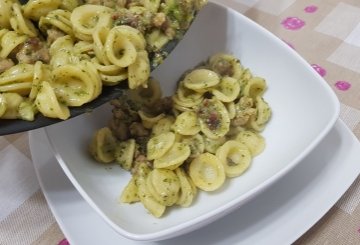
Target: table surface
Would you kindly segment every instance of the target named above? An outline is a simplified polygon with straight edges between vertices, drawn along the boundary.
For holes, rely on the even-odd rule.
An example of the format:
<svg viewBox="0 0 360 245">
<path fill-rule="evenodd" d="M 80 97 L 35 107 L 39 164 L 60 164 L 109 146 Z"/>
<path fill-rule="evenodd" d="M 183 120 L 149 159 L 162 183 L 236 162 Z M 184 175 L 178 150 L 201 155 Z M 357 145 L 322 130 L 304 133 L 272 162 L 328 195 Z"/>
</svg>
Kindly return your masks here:
<svg viewBox="0 0 360 245">
<path fill-rule="evenodd" d="M 272 32 L 298 52 L 326 81 L 335 92 L 341 102 L 341 110 L 340 117 L 352 131 L 359 140 L 360 134 L 360 0 L 314 0 L 310 1 L 298 0 L 217 0 L 242 13 Z M 8 245 L 21 244 L 68 244 L 51 212 L 41 191 L 36 177 L 30 153 L 27 132 L 1 137 L 0 138 L 0 244 Z M 297 241 L 296 244 L 360 244 L 360 178 L 358 178 L 336 204 L 330 209 L 328 213 Z"/>
</svg>

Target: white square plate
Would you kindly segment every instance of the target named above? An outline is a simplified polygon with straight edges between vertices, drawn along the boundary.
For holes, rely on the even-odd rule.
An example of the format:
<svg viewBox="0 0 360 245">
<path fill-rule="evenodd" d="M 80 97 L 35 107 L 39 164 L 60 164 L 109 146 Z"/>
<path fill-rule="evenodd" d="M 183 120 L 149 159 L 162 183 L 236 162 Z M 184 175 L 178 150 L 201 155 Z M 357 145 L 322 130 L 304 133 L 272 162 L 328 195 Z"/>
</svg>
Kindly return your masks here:
<svg viewBox="0 0 360 245">
<path fill-rule="evenodd" d="M 342 197 L 338 207 L 351 203 L 352 194 L 356 195 L 357 184 L 350 186 L 356 179 L 360 172 L 360 165 L 358 161 L 360 157 L 360 144 L 358 140 L 340 119 L 315 149 L 287 174 L 264 192 L 248 202 L 232 213 L 203 228 L 179 237 L 159 242 L 142 242 L 130 240 L 118 234 L 87 204 L 65 175 L 52 154 L 46 135 L 43 129 L 31 132 L 29 138 L 31 152 L 33 161 L 40 185 L 51 209 L 61 229 L 71 244 L 142 245 L 182 245 L 186 244 L 207 245 L 247 245 L 292 244 L 324 215 L 349 188 L 349 191 Z"/>
<path fill-rule="evenodd" d="M 130 175 L 118 167 L 109 168 L 95 162 L 88 153 L 87 148 L 91 137 L 95 130 L 107 124 L 110 114 L 109 106 L 105 106 L 91 113 L 46 128 L 47 135 L 57 158 L 64 171 L 85 200 L 120 234 L 130 239 L 147 241 L 165 239 L 183 234 L 205 225 L 232 211 L 262 191 L 288 172 L 315 147 L 334 125 L 339 113 L 339 102 L 331 89 L 321 77 L 294 51 L 273 35 L 236 11 L 214 3 L 209 3 L 199 14 L 192 27 L 177 48 L 166 60 L 162 66 L 153 73 L 154 77 L 159 80 L 166 95 L 170 94 L 175 87 L 175 82 L 185 70 L 190 69 L 213 54 L 220 51 L 232 53 L 239 58 L 244 66 L 250 68 L 253 74 L 263 77 L 267 80 L 268 88 L 265 94 L 265 98 L 273 110 L 273 117 L 263 133 L 267 144 L 265 151 L 254 160 L 250 169 L 240 177 L 228 180 L 222 189 L 214 193 L 200 193 L 192 206 L 188 208 L 170 208 L 162 219 L 157 219 L 148 214 L 141 204 L 128 205 L 120 204 L 117 200 L 123 188 L 128 182 Z"/>
</svg>

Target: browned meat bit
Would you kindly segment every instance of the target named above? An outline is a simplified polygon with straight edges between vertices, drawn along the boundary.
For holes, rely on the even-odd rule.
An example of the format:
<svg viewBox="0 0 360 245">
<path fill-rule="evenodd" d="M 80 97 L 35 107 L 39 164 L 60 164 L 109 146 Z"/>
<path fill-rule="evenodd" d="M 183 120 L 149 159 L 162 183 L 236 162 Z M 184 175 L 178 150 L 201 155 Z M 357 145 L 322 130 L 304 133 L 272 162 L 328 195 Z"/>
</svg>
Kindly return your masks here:
<svg viewBox="0 0 360 245">
<path fill-rule="evenodd" d="M 144 133 L 139 126 L 133 125 L 132 124 L 141 120 L 137 112 L 132 108 L 136 105 L 131 104 L 129 100 L 128 100 L 125 95 L 117 99 L 113 100 L 109 103 L 113 106 L 112 114 L 113 116 L 109 124 L 109 127 L 112 131 L 116 138 L 121 141 L 129 139 L 133 135 L 139 135 Z"/>
<path fill-rule="evenodd" d="M 116 138 L 121 141 L 127 140 L 130 136 L 129 130 L 128 129 L 128 125 L 121 120 L 114 118 L 113 117 L 110 121 L 109 126 L 110 129 Z"/>
<path fill-rule="evenodd" d="M 252 116 L 256 114 L 256 109 L 251 106 L 253 106 L 253 102 L 252 98 L 248 97 L 242 97 L 236 105 L 236 114 L 235 118 L 231 121 L 231 124 L 234 126 L 242 126 L 246 124 L 250 118 Z"/>
<path fill-rule="evenodd" d="M 132 122 L 129 128 L 131 136 L 136 138 L 139 137 L 147 136 L 149 135 L 149 131 L 144 127 L 142 123 L 138 122 Z"/>
<path fill-rule="evenodd" d="M 217 112 L 215 107 L 211 104 L 209 99 L 204 99 L 204 100 L 200 105 L 197 111 L 197 116 L 205 122 L 206 122 L 207 126 L 210 130 L 214 130 L 218 129 L 221 125 L 221 120 L 220 115 L 218 111 Z"/>
<path fill-rule="evenodd" d="M 172 110 L 173 106 L 173 102 L 171 97 L 163 97 L 156 101 L 152 106 L 152 108 L 150 108 L 152 113 L 153 114 L 157 115 L 163 113 L 168 113 Z"/>
<path fill-rule="evenodd" d="M 115 26 L 122 25 L 128 25 L 132 27 L 137 29 L 143 33 L 145 33 L 150 27 L 151 23 L 152 13 L 148 11 L 146 11 L 143 13 L 139 13 L 131 12 L 130 10 L 126 9 L 118 9 L 112 16 L 113 21 L 114 19 L 114 24 Z"/>
<path fill-rule="evenodd" d="M 19 63 L 24 63 L 33 64 L 37 61 L 41 61 L 45 63 L 48 63 L 50 59 L 49 50 L 45 43 L 38 38 L 36 37 L 32 37 L 27 39 L 23 45 L 21 46 L 19 51 L 16 55 L 16 59 L 17 59 Z"/>
<path fill-rule="evenodd" d="M 14 66 L 14 62 L 10 59 L 0 58 L 0 73 L 1 73 L 10 68 L 13 66 Z"/>
<path fill-rule="evenodd" d="M 230 61 L 224 59 L 220 59 L 212 65 L 211 69 L 213 70 L 222 76 L 232 76 L 234 73 L 233 66 Z"/>
<path fill-rule="evenodd" d="M 47 43 L 50 45 L 56 40 L 61 37 L 66 35 L 66 34 L 57 28 L 49 28 L 51 29 L 47 29 Z"/>
</svg>

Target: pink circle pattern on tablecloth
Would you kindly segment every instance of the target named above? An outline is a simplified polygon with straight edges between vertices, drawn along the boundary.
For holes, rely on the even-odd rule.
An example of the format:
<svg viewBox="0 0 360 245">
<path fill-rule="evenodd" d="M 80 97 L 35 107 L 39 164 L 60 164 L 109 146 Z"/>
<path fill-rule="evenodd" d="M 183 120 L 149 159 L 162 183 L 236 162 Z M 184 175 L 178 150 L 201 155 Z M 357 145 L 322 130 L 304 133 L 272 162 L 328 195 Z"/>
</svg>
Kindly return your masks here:
<svg viewBox="0 0 360 245">
<path fill-rule="evenodd" d="M 305 21 L 297 17 L 288 17 L 281 22 L 281 23 L 283 26 L 285 28 L 289 30 L 298 30 L 302 28 L 305 24 Z"/>
<path fill-rule="evenodd" d="M 61 240 L 58 244 L 59 245 L 70 245 L 70 244 L 67 239 L 65 239 Z"/>
<path fill-rule="evenodd" d="M 320 76 L 324 77 L 326 74 L 327 73 L 325 69 L 319 65 L 315 64 L 313 64 L 311 65 Z"/>
<path fill-rule="evenodd" d="M 306 6 L 304 10 L 306 13 L 313 13 L 317 11 L 318 7 L 314 5 L 308 5 L 310 6 Z"/>
<path fill-rule="evenodd" d="M 346 91 L 346 90 L 350 89 L 351 85 L 352 84 L 346 81 L 338 81 L 335 83 L 335 87 L 340 90 L 342 91 Z"/>
</svg>

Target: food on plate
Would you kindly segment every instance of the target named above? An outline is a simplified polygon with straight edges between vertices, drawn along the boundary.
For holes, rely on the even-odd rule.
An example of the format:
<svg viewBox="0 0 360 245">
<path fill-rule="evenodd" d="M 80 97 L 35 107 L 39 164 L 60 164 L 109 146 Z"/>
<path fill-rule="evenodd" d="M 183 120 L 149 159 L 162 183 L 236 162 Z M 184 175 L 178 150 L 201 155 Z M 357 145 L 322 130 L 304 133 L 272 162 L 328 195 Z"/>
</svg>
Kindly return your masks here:
<svg viewBox="0 0 360 245">
<path fill-rule="evenodd" d="M 267 87 L 266 82 L 262 77 L 253 76 L 249 69 L 244 68 L 236 57 L 230 54 L 218 53 L 210 57 L 206 62 L 185 73 L 178 83 L 175 93 L 169 97 L 163 96 L 158 82 L 151 78 L 148 82 L 149 86 L 126 91 L 123 96 L 111 102 L 113 106 L 113 114 L 108 127 L 101 128 L 94 133 L 90 147 L 90 152 L 97 161 L 103 163 L 115 162 L 132 174 L 131 180 L 122 192 L 120 199 L 123 203 L 141 202 L 154 217 L 161 217 L 168 207 L 176 205 L 187 208 L 193 203 L 199 190 L 210 192 L 220 190 L 227 179 L 240 176 L 251 166 L 252 159 L 265 149 L 265 138 L 260 134 L 271 118 L 271 109 L 263 96 Z"/>
<path fill-rule="evenodd" d="M 150 62 L 155 68 L 167 55 L 161 48 L 170 41 L 181 37 L 189 26 L 196 12 L 205 4 L 206 0 L 146 0 L 142 1 L 134 0 L 84 0 L 30 0 L 22 6 L 17 0 L 0 0 L 0 119 L 21 119 L 30 121 L 34 120 L 37 113 L 52 118 L 66 119 L 70 117 L 69 107 L 77 107 L 96 99 L 102 92 L 102 86 L 113 86 L 125 80 L 130 89 L 146 87 L 150 72 Z"/>
</svg>

